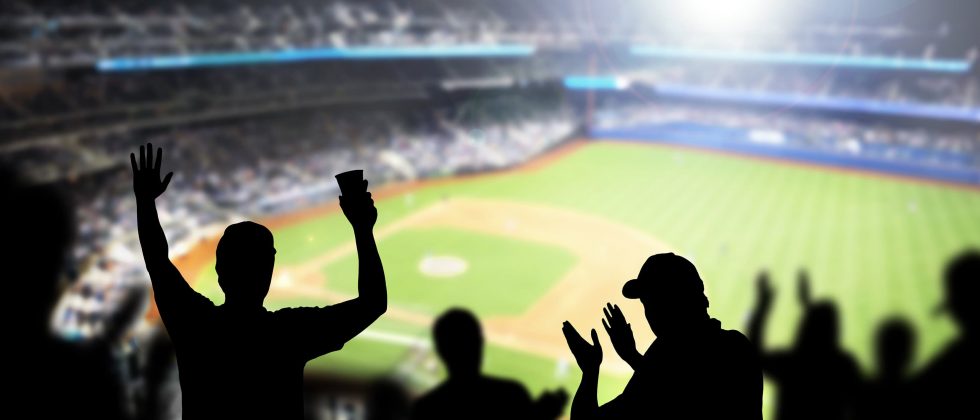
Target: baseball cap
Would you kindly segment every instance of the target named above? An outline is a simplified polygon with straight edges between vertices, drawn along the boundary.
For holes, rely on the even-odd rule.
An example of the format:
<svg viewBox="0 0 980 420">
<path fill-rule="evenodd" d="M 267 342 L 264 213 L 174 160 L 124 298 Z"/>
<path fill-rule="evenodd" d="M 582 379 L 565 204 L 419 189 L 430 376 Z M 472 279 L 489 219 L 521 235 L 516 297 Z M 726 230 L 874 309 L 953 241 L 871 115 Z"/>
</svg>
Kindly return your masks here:
<svg viewBox="0 0 980 420">
<path fill-rule="evenodd" d="M 673 253 L 663 253 L 650 256 L 642 266 L 637 278 L 627 281 L 622 292 L 625 298 L 636 299 L 649 296 L 655 294 L 663 294 L 669 296 L 703 296 L 704 288 L 703 283 L 694 265 L 688 260 Z"/>
</svg>

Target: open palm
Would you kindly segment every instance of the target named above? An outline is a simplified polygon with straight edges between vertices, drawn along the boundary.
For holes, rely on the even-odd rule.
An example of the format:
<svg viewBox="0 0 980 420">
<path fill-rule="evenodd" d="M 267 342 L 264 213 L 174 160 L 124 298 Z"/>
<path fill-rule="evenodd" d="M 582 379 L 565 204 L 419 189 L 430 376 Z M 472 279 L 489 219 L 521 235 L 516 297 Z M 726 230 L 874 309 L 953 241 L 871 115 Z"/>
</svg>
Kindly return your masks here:
<svg viewBox="0 0 980 420">
<path fill-rule="evenodd" d="M 597 336 L 595 329 L 591 329 L 591 334 L 592 342 L 590 343 L 581 336 L 570 322 L 564 321 L 562 329 L 568 345 L 579 366 L 583 372 L 590 372 L 597 373 L 602 360 L 602 349 Z"/>
<path fill-rule="evenodd" d="M 637 350 L 633 333 L 630 325 L 626 320 L 624 315 L 618 305 L 613 305 L 607 302 L 607 306 L 603 309 L 605 317 L 602 321 L 603 325 L 609 336 L 615 351 L 619 354 L 622 359 L 631 365 L 641 357 Z"/>
<path fill-rule="evenodd" d="M 162 180 L 160 176 L 162 159 L 162 148 L 157 149 L 155 164 L 152 143 L 148 143 L 145 147 L 140 145 L 140 155 L 138 165 L 135 154 L 131 153 L 131 162 L 134 178 L 134 193 L 138 199 L 147 199 L 152 200 L 158 197 L 165 191 L 171 180 L 173 172 L 168 173 Z"/>
</svg>

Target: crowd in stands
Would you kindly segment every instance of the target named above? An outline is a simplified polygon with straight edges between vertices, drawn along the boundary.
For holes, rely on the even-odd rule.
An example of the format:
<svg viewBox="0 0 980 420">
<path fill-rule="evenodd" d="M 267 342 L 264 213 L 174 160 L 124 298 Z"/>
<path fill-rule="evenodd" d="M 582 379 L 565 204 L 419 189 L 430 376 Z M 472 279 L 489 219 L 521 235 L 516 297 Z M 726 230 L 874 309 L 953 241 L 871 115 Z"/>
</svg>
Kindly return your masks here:
<svg viewBox="0 0 980 420">
<path fill-rule="evenodd" d="M 792 95 L 802 100 L 812 98 L 832 98 L 877 101 L 893 104 L 914 104 L 944 106 L 963 108 L 980 108 L 980 78 L 967 74 L 906 74 L 881 71 L 850 71 L 839 68 L 790 69 L 777 66 L 743 65 L 706 66 L 703 62 L 677 63 L 653 66 L 641 62 L 633 64 L 624 76 L 632 80 L 647 84 L 655 88 L 660 85 L 691 87 L 702 89 L 746 93 L 750 94 L 761 93 Z"/>
<path fill-rule="evenodd" d="M 975 72 L 939 74 L 780 66 L 706 65 L 702 62 L 663 61 L 628 55 L 626 46 L 633 44 L 726 51 L 809 52 L 850 56 L 900 57 L 914 59 L 963 59 L 975 66 L 979 48 L 947 25 L 926 29 L 884 24 L 828 23 L 766 29 L 783 32 L 719 38 L 672 30 L 670 25 L 649 25 L 650 16 L 632 16 L 616 8 L 594 8 L 591 0 L 572 1 L 565 9 L 511 0 L 489 3 L 469 0 L 452 2 L 346 1 L 313 2 L 298 0 L 275 2 L 179 1 L 166 3 L 104 0 L 85 2 L 16 0 L 3 3 L 0 21 L 0 67 L 15 68 L 30 64 L 57 67 L 55 63 L 76 63 L 86 69 L 61 78 L 52 73 L 38 88 L 0 89 L 0 137 L 11 139 L 83 126 L 199 113 L 203 110 L 229 110 L 265 104 L 290 107 L 346 95 L 364 96 L 411 86 L 416 88 L 460 80 L 506 79 L 523 83 L 597 71 L 638 80 L 651 85 L 682 85 L 702 88 L 773 92 L 811 97 L 837 97 L 970 108 L 980 107 L 980 85 Z M 136 74 L 105 74 L 92 71 L 94 60 L 107 57 L 275 50 L 319 47 L 487 44 L 527 43 L 536 47 L 534 56 L 517 59 L 372 61 L 369 66 L 345 64 L 222 67 L 218 70 L 140 72 Z"/>
<path fill-rule="evenodd" d="M 84 74 L 67 81 L 46 83 L 30 94 L 20 95 L 0 93 L 0 133 L 4 133 L 4 142 L 47 134 L 76 133 L 85 128 L 101 127 L 113 124 L 137 125 L 150 123 L 168 118 L 184 119 L 218 114 L 267 112 L 271 109 L 297 108 L 360 99 L 378 98 L 395 99 L 420 95 L 420 86 L 433 79 L 404 75 L 412 66 L 381 65 L 355 69 L 313 65 L 294 67 L 243 67 L 200 72 L 160 72 L 125 74 Z M 433 70 L 429 76 L 438 80 L 439 71 Z M 437 69 L 436 65 L 428 66 L 422 64 L 423 69 Z M 426 70 L 413 72 L 417 75 L 429 74 Z M 409 80 L 396 85 L 395 80 Z"/>
<path fill-rule="evenodd" d="M 71 2 L 14 2 L 5 7 L 7 40 L 21 45 L 6 45 L 5 61 L 23 65 L 62 65 L 87 62 L 106 57 L 186 54 L 191 53 L 276 50 L 317 47 L 329 47 L 496 43 L 496 36 L 505 32 L 491 29 L 491 23 L 474 24 L 478 19 L 477 11 L 440 5 L 417 5 L 413 7 L 388 1 L 356 2 L 349 1 L 307 2 L 303 1 L 269 2 L 184 1 L 160 3 L 106 1 L 86 2 L 86 6 L 76 6 Z"/>
<path fill-rule="evenodd" d="M 793 21 L 793 30 L 772 25 L 765 37 L 705 41 L 692 36 L 689 26 L 672 33 L 670 18 L 654 13 L 624 13 L 630 6 L 597 7 L 588 0 L 569 1 L 561 7 L 510 0 L 489 3 L 471 0 L 450 2 L 348 1 L 316 2 L 293 0 L 275 2 L 181 1 L 158 3 L 101 0 L 84 2 L 16 0 L 5 2 L 2 37 L 0 62 L 18 65 L 67 65 L 89 63 L 100 58 L 125 56 L 174 55 L 193 53 L 274 50 L 321 47 L 529 43 L 547 47 L 579 44 L 592 41 L 654 43 L 679 46 L 754 47 L 783 51 L 823 51 L 840 45 L 840 40 L 848 40 L 848 54 L 923 55 L 936 54 L 939 47 L 933 41 L 949 34 L 949 27 L 921 29 L 895 25 L 864 25 L 859 22 L 831 22 L 803 24 Z M 664 25 L 650 25 L 650 19 L 665 20 Z"/>
<path fill-rule="evenodd" d="M 597 114 L 594 127 L 598 129 L 619 129 L 645 125 L 694 124 L 743 130 L 747 132 L 743 140 L 771 144 L 775 147 L 794 147 L 881 159 L 909 162 L 919 165 L 980 170 L 980 133 L 973 127 L 936 127 L 903 124 L 892 121 L 823 115 L 783 109 L 759 109 L 718 106 L 701 106 L 649 102 L 627 105 L 610 103 L 602 106 Z"/>
<path fill-rule="evenodd" d="M 580 55 L 544 55 L 526 60 L 483 60 L 478 64 L 467 61 L 388 62 L 365 66 L 355 64 L 336 66 L 320 63 L 292 66 L 225 67 L 220 70 L 143 72 L 119 74 L 88 74 L 68 83 L 47 83 L 36 94 L 22 97 L 0 94 L 0 132 L 7 141 L 46 133 L 77 132 L 80 127 L 96 127 L 108 124 L 143 124 L 167 118 L 190 118 L 213 114 L 263 112 L 271 108 L 294 108 L 326 103 L 371 98 L 392 99 L 422 96 L 432 88 L 463 81 L 493 81 L 505 87 L 523 83 L 545 83 L 559 79 L 565 74 L 584 74 L 587 58 Z M 627 79 L 654 88 L 684 87 L 716 92 L 771 93 L 804 100 L 829 98 L 903 104 L 953 107 L 967 110 L 980 108 L 980 79 L 971 74 L 900 74 L 877 71 L 850 71 L 839 69 L 788 69 L 775 66 L 706 66 L 701 63 L 651 65 L 643 60 L 624 60 L 608 71 L 621 71 Z"/>
</svg>

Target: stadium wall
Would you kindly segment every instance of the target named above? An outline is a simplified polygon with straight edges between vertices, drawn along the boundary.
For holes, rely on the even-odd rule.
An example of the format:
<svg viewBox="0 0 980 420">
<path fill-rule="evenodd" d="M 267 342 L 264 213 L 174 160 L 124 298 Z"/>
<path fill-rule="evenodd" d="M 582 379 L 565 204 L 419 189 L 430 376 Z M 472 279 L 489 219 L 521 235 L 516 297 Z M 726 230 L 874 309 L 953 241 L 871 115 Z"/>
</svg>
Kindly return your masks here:
<svg viewBox="0 0 980 420">
<path fill-rule="evenodd" d="M 852 169 L 872 171 L 936 181 L 948 182 L 980 186 L 980 171 L 966 167 L 933 166 L 906 161 L 898 161 L 857 154 L 846 154 L 841 152 L 818 150 L 787 144 L 777 144 L 762 142 L 753 138 L 751 130 L 683 123 L 639 125 L 625 128 L 599 129 L 592 129 L 589 136 L 596 139 L 625 140 L 686 146 L 725 151 L 757 156 Z M 912 154 L 922 153 L 925 158 L 925 152 L 917 151 L 908 151 Z"/>
</svg>

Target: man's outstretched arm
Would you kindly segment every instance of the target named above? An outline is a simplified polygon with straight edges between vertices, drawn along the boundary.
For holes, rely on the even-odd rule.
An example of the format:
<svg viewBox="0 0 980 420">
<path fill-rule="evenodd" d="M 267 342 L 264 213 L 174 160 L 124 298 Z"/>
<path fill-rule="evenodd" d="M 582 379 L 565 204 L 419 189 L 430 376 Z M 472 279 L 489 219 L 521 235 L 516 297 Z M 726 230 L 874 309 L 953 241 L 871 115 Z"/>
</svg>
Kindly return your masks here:
<svg viewBox="0 0 980 420">
<path fill-rule="evenodd" d="M 761 271 L 757 279 L 757 298 L 756 305 L 750 317 L 747 333 L 748 340 L 754 348 L 758 358 L 758 362 L 762 370 L 775 377 L 779 377 L 785 372 L 786 360 L 782 352 L 765 350 L 764 340 L 767 323 L 771 310 L 774 292 L 769 280 L 769 274 Z"/>
<path fill-rule="evenodd" d="M 387 308 L 387 295 L 385 275 L 373 231 L 374 225 L 377 219 L 377 211 L 370 193 L 363 197 L 341 198 L 341 206 L 353 229 L 358 258 L 358 297 L 342 303 L 336 306 L 343 306 L 344 314 L 350 329 L 351 338 L 364 329 L 386 312 Z"/>
<path fill-rule="evenodd" d="M 298 308 L 287 313 L 301 314 L 303 320 L 299 325 L 305 325 L 304 329 L 297 331 L 306 343 L 307 356 L 311 358 L 336 350 L 363 331 L 387 311 L 387 295 L 385 275 L 373 232 L 373 228 L 377 218 L 377 211 L 370 193 L 358 196 L 340 197 L 340 205 L 353 229 L 358 258 L 358 297 L 325 308 Z M 308 334 L 324 326 L 329 327 L 329 331 L 319 334 Z"/>
<path fill-rule="evenodd" d="M 161 181 L 160 172 L 162 157 L 162 149 L 157 150 L 155 163 L 152 143 L 140 148 L 139 164 L 134 153 L 130 155 L 134 178 L 134 191 L 137 203 L 137 224 L 140 243 L 146 267 L 150 277 L 157 305 L 165 322 L 170 307 L 180 308 L 182 302 L 197 298 L 204 299 L 190 287 L 170 260 L 168 243 L 159 219 L 154 200 L 165 191 L 174 173 L 168 173 Z"/>
</svg>

